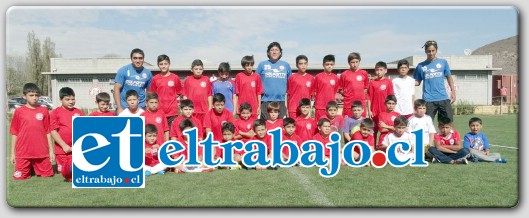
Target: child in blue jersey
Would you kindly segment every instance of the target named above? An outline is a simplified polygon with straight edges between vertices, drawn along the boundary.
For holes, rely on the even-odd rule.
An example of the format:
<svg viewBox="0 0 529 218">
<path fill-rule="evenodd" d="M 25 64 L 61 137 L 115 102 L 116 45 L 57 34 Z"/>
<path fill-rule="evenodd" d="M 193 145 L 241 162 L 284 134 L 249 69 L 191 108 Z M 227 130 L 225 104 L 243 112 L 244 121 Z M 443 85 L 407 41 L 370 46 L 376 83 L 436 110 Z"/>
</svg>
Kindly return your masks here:
<svg viewBox="0 0 529 218">
<path fill-rule="evenodd" d="M 230 75 L 230 66 L 228 62 L 223 62 L 219 64 L 218 70 L 219 78 L 212 83 L 212 94 L 214 95 L 218 93 L 225 95 L 225 108 L 231 112 L 235 114 L 234 109 L 234 105 L 237 105 L 237 99 L 235 95 L 235 86 L 234 82 L 230 78 L 229 73 Z"/>
<path fill-rule="evenodd" d="M 465 135 L 463 144 L 464 148 L 469 148 L 471 156 L 471 160 L 474 162 L 482 161 L 487 162 L 505 163 L 507 162 L 506 158 L 501 158 L 501 155 L 498 153 L 490 153 L 490 145 L 486 136 L 481 132 L 482 126 L 482 120 L 477 117 L 472 117 L 469 121 L 470 132 Z"/>
</svg>

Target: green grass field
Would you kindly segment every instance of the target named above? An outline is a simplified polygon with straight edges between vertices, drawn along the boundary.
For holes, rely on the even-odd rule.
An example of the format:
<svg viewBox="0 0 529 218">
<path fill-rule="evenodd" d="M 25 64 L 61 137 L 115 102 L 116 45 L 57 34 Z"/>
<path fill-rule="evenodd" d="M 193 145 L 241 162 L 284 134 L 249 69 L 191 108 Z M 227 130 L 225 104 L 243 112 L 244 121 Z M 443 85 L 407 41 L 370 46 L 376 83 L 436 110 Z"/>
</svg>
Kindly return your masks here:
<svg viewBox="0 0 529 218">
<path fill-rule="evenodd" d="M 7 162 L 7 203 L 13 207 L 514 207 L 519 199 L 519 153 L 517 149 L 505 148 L 493 146 L 491 151 L 500 153 L 509 160 L 507 164 L 485 163 L 470 163 L 466 165 L 432 164 L 425 168 L 415 168 L 411 167 L 395 168 L 388 166 L 379 170 L 372 167 L 357 168 L 341 167 L 337 176 L 330 178 L 324 178 L 320 176 L 316 167 L 310 168 L 297 167 L 291 168 L 281 168 L 276 171 L 218 170 L 211 173 L 201 173 L 153 175 L 146 178 L 146 186 L 142 189 L 75 189 L 59 175 L 49 178 L 34 177 L 25 181 L 14 181 L 11 176 L 13 172 L 13 166 Z M 504 115 L 502 116 L 480 116 L 484 123 L 483 131 L 487 136 L 491 144 L 518 148 L 518 115 Z M 455 116 L 455 128 L 463 135 L 468 132 L 468 119 L 473 116 Z M 11 151 L 9 134 L 7 151 Z"/>
</svg>

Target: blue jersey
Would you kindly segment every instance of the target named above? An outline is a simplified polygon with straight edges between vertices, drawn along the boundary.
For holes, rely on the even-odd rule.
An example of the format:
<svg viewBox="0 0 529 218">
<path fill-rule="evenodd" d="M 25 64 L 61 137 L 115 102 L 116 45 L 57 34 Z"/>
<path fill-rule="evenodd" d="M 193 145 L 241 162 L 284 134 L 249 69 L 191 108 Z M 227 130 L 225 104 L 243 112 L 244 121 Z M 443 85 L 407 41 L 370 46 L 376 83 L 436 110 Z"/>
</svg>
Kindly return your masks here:
<svg viewBox="0 0 529 218">
<path fill-rule="evenodd" d="M 217 93 L 223 94 L 225 98 L 225 108 L 231 112 L 233 112 L 233 107 L 234 109 L 233 102 L 233 96 L 235 92 L 235 89 L 234 82 L 230 79 L 226 81 L 223 81 L 217 80 L 212 83 L 212 93 L 213 95 Z"/>
<path fill-rule="evenodd" d="M 138 93 L 139 101 L 139 107 L 143 109 L 146 105 L 145 101 L 146 91 L 149 87 L 152 79 L 152 72 L 144 67 L 140 70 L 136 70 L 131 63 L 120 68 L 117 73 L 115 78 L 115 82 L 122 85 L 120 92 L 120 100 L 122 108 L 128 108 L 126 101 L 126 92 L 129 90 L 134 90 Z"/>
<path fill-rule="evenodd" d="M 469 132 L 469 133 L 466 134 L 463 140 L 464 141 L 463 146 L 464 144 L 464 148 L 480 150 L 481 151 L 483 151 L 487 149 L 490 149 L 490 145 L 488 141 L 486 136 L 483 133 L 473 134 Z"/>
<path fill-rule="evenodd" d="M 260 77 L 263 84 L 264 92 L 261 100 L 262 102 L 279 101 L 285 101 L 286 94 L 287 90 L 287 84 L 288 78 L 292 75 L 292 71 L 290 65 L 286 62 L 280 60 L 276 62 L 271 62 L 269 59 L 260 63 L 259 64 L 256 70 L 256 72 Z"/>
<path fill-rule="evenodd" d="M 431 62 L 429 61 L 424 61 L 418 64 L 415 70 L 413 75 L 414 79 L 419 81 L 423 81 L 423 99 L 428 102 L 447 100 L 449 97 L 446 90 L 444 81 L 446 77 L 451 75 L 450 68 L 446 60 L 437 58 Z"/>
</svg>

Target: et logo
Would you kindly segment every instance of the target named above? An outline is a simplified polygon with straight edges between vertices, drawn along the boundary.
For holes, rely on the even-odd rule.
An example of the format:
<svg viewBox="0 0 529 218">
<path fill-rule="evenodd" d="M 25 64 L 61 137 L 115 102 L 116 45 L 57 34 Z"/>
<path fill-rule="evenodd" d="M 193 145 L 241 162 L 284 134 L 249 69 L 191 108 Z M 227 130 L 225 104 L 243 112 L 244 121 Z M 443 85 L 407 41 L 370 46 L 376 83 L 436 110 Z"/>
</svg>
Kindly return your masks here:
<svg viewBox="0 0 529 218">
<path fill-rule="evenodd" d="M 99 117 L 94 117 L 83 116 L 72 119 L 73 132 L 72 161 L 72 188 L 144 188 L 144 142 L 144 117 L 119 117 L 115 116 Z"/>
</svg>

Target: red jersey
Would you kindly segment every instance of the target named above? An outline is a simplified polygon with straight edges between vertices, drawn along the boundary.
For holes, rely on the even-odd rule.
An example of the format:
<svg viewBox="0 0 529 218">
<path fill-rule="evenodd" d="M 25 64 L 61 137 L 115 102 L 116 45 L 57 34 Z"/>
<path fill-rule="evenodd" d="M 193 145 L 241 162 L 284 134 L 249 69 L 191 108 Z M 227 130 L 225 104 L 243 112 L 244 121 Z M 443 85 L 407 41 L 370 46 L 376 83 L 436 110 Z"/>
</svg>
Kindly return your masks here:
<svg viewBox="0 0 529 218">
<path fill-rule="evenodd" d="M 257 73 L 252 72 L 252 75 L 247 75 L 243 72 L 241 72 L 236 75 L 235 82 L 235 93 L 238 97 L 238 105 L 233 107 L 237 108 L 238 114 L 241 111 L 238 111 L 239 107 L 242 103 L 246 102 L 250 104 L 252 109 L 252 115 L 256 115 L 258 108 L 259 103 L 258 102 L 258 95 L 262 95 L 264 92 L 263 86 L 260 77 Z"/>
<path fill-rule="evenodd" d="M 288 79 L 287 84 L 287 92 L 288 100 L 287 104 L 288 108 L 288 112 L 296 112 L 298 108 L 300 100 L 304 98 L 311 99 L 311 89 L 314 82 L 314 77 L 306 72 L 304 76 L 298 73 L 296 73 L 291 75 Z"/>
<path fill-rule="evenodd" d="M 343 91 L 344 100 L 343 108 L 351 108 L 353 102 L 357 100 L 362 102 L 365 109 L 365 103 L 366 97 L 365 90 L 368 88 L 369 82 L 367 71 L 360 69 L 356 69 L 358 70 L 354 72 L 350 70 L 346 70 L 341 74 L 339 82 L 340 87 Z"/>
<path fill-rule="evenodd" d="M 263 138 L 259 138 L 257 135 L 252 138 L 252 140 L 256 140 L 261 141 L 265 143 L 268 150 L 268 155 L 271 151 L 272 147 L 272 139 L 270 135 L 266 134 Z"/>
<path fill-rule="evenodd" d="M 380 122 L 384 122 L 386 125 L 393 126 L 394 126 L 394 121 L 396 117 L 400 116 L 400 114 L 394 111 L 390 112 L 386 112 L 384 111 L 379 114 L 377 119 L 379 123 Z M 374 126 L 377 126 L 380 133 L 378 142 L 381 144 L 384 138 L 387 134 L 391 133 L 391 131 L 382 133 L 383 128 L 378 125 L 378 123 Z"/>
<path fill-rule="evenodd" d="M 370 134 L 366 137 L 363 136 L 361 132 L 362 131 L 358 131 L 354 133 L 351 138 L 351 141 L 356 140 L 360 140 L 366 142 L 369 146 L 373 148 L 374 151 L 374 136 L 371 134 Z M 354 148 L 354 151 L 359 154 L 360 154 L 360 149 L 358 146 Z"/>
<path fill-rule="evenodd" d="M 295 134 L 290 135 L 290 136 L 285 133 L 287 132 L 284 132 L 283 136 L 283 140 L 289 140 L 295 142 L 299 151 L 300 149 L 300 148 L 302 144 L 301 138 L 294 133 Z M 284 154 L 287 156 L 290 156 L 289 151 L 287 148 L 288 147 L 283 147 L 282 152 Z"/>
<path fill-rule="evenodd" d="M 166 116 L 161 110 L 157 110 L 156 112 L 146 111 L 139 115 L 145 117 L 145 124 L 151 124 L 155 125 L 158 131 L 157 132 L 157 139 L 156 144 L 161 145 L 165 142 L 165 138 L 164 136 L 166 131 L 170 131 L 169 130 L 168 124 Z"/>
<path fill-rule="evenodd" d="M 84 116 L 84 114 L 81 110 L 77 108 L 73 108 L 72 110 L 68 110 L 61 106 L 51 111 L 50 118 L 50 124 L 51 130 L 56 130 L 58 134 L 59 134 L 61 138 L 68 146 L 72 147 L 72 118 L 75 116 Z M 65 153 L 62 148 L 58 143 L 55 143 L 55 154 L 61 155 Z"/>
<path fill-rule="evenodd" d="M 10 134 L 17 136 L 15 147 L 15 157 L 27 159 L 36 158 L 44 158 L 49 157 L 49 147 L 47 137 L 51 130 L 50 127 L 50 116 L 46 107 L 37 106 L 36 108 L 30 108 L 25 105 L 16 109 L 13 115 L 10 127 Z"/>
<path fill-rule="evenodd" d="M 253 129 L 253 122 L 256 120 L 250 118 L 246 120 L 242 119 L 239 116 L 239 119 L 235 120 L 235 123 L 234 123 L 236 130 L 235 129 L 236 135 L 240 135 L 239 132 L 245 132 L 245 133 Z M 243 136 L 240 140 L 244 142 L 246 142 L 250 140 L 252 138 L 247 138 Z"/>
<path fill-rule="evenodd" d="M 266 124 L 267 132 L 270 131 L 271 131 L 276 128 L 279 127 L 283 129 L 283 119 L 278 119 L 274 122 L 269 121 L 271 120 L 266 120 Z"/>
<path fill-rule="evenodd" d="M 299 136 L 303 143 L 304 142 L 310 140 L 311 140 L 314 135 L 317 131 L 317 127 L 316 123 L 314 119 L 309 117 L 308 118 L 298 117 L 296 120 L 296 129 L 295 134 Z"/>
<path fill-rule="evenodd" d="M 149 153 L 145 153 L 145 165 L 152 167 L 160 163 L 158 156 L 158 150 L 159 146 L 158 144 L 156 148 L 153 147 L 153 145 L 149 144 L 146 142 L 145 143 L 145 149 L 151 149 L 151 152 Z"/>
<path fill-rule="evenodd" d="M 155 75 L 152 79 L 150 87 L 150 91 L 157 93 L 159 100 L 159 107 L 158 109 L 162 111 L 167 117 L 176 116 L 178 115 L 178 102 L 177 100 L 178 96 L 182 94 L 182 86 L 180 78 L 175 74 L 170 72 L 165 77 L 160 74 Z"/>
<path fill-rule="evenodd" d="M 203 122 L 203 129 L 210 128 L 214 136 L 214 140 L 218 141 L 218 142 L 222 141 L 223 137 L 222 132 L 222 124 L 225 122 L 229 122 L 234 123 L 235 121 L 233 117 L 233 113 L 228 110 L 224 108 L 222 112 L 223 113 L 217 113 L 215 109 L 212 109 L 207 113 Z"/>
<path fill-rule="evenodd" d="M 441 135 L 441 132 L 434 134 L 434 141 L 436 142 L 440 142 L 440 145 L 445 146 L 455 145 L 457 141 L 458 142 L 461 143 L 461 139 L 459 133 L 456 131 L 452 130 L 450 134 L 446 136 Z"/>
<path fill-rule="evenodd" d="M 344 119 L 342 115 L 336 115 L 332 120 L 326 115 L 321 118 L 326 118 L 330 120 L 331 127 L 331 131 L 334 132 L 341 133 L 344 126 Z"/>
<path fill-rule="evenodd" d="M 323 137 L 320 133 L 318 133 L 313 136 L 313 140 L 314 140 L 318 141 L 322 143 L 324 147 L 324 155 L 327 157 L 331 156 L 330 155 L 330 148 L 329 150 L 326 146 L 326 144 L 330 142 L 329 134 L 327 137 Z"/>
<path fill-rule="evenodd" d="M 111 111 L 107 111 L 102 113 L 103 112 L 95 111 L 91 113 L 90 112 L 89 116 L 115 116 L 115 113 Z"/>
<path fill-rule="evenodd" d="M 208 99 L 209 96 L 212 96 L 212 85 L 208 77 L 204 76 L 197 78 L 193 76 L 188 76 L 184 82 L 184 86 L 183 95 L 193 102 L 194 108 L 194 114 L 206 114 L 209 108 Z"/>
<path fill-rule="evenodd" d="M 177 138 L 183 135 L 182 132 L 179 127 L 180 124 L 186 117 L 182 115 L 174 119 L 174 120 L 171 125 L 170 130 L 170 135 L 171 139 L 173 137 Z M 202 125 L 200 121 L 194 117 L 190 117 L 192 118 L 189 118 L 197 128 L 198 140 L 203 139 L 204 136 L 203 131 Z"/>
<path fill-rule="evenodd" d="M 335 73 L 328 74 L 324 72 L 320 72 L 322 73 L 317 74 L 315 78 L 311 93 L 315 93 L 315 100 L 314 105 L 315 109 L 325 109 L 328 102 L 331 101 L 335 101 L 335 96 L 338 91 L 339 86 L 338 82 L 340 81 Z"/>
<path fill-rule="evenodd" d="M 376 116 L 381 112 L 386 111 L 385 102 L 386 97 L 389 95 L 393 95 L 394 93 L 392 81 L 390 79 L 383 77 L 385 78 L 383 78 L 379 80 L 371 80 L 368 90 L 368 96 L 371 103 L 370 105 L 372 114 Z"/>
</svg>

